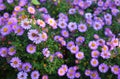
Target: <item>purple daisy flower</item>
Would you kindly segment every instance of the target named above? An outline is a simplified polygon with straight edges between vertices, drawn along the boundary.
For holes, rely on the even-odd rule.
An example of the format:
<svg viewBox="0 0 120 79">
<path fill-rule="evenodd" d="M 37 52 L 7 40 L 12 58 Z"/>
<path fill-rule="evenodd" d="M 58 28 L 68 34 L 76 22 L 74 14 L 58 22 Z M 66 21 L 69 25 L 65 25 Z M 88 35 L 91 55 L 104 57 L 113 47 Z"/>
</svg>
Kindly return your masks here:
<svg viewBox="0 0 120 79">
<path fill-rule="evenodd" d="M 50 50 L 49 52 L 48 48 L 44 48 L 42 51 L 43 55 L 48 58 L 50 55 Z"/>
<path fill-rule="evenodd" d="M 80 72 L 76 72 L 75 75 L 76 78 L 80 78 L 81 75 Z"/>
<path fill-rule="evenodd" d="M 14 68 L 16 68 L 20 66 L 21 64 L 21 60 L 17 57 L 13 57 L 10 61 L 10 65 Z"/>
<path fill-rule="evenodd" d="M 119 69 L 120 69 L 118 65 L 115 65 L 111 67 L 111 71 L 112 73 L 117 75 L 119 73 Z"/>
<path fill-rule="evenodd" d="M 0 47 L 0 56 L 2 57 L 6 57 L 8 52 L 8 49 L 6 47 L 2 47 L 1 49 Z"/>
<path fill-rule="evenodd" d="M 120 0 L 114 0 L 115 5 L 120 6 Z"/>
<path fill-rule="evenodd" d="M 33 26 L 30 25 L 30 21 L 27 20 L 29 19 L 25 19 L 21 21 L 21 27 L 24 29 L 29 29 Z"/>
<path fill-rule="evenodd" d="M 63 58 L 63 54 L 60 52 L 56 52 L 55 55 L 59 58 Z"/>
<path fill-rule="evenodd" d="M 69 32 L 66 30 L 61 30 L 61 35 L 66 38 L 70 37 L 69 36 Z"/>
<path fill-rule="evenodd" d="M 76 13 L 76 9 L 74 8 L 70 8 L 68 13 L 73 15 L 74 14 Z"/>
<path fill-rule="evenodd" d="M 95 21 L 93 24 L 93 26 L 94 30 L 98 31 L 98 30 L 102 29 L 103 26 L 102 26 L 100 22 Z"/>
<path fill-rule="evenodd" d="M 97 67 L 99 63 L 97 59 L 93 58 L 92 58 L 90 62 L 90 63 L 93 67 Z"/>
<path fill-rule="evenodd" d="M 82 52 L 77 52 L 75 55 L 76 58 L 80 60 L 84 58 L 84 53 Z"/>
<path fill-rule="evenodd" d="M 90 41 L 88 45 L 90 49 L 94 50 L 98 48 L 98 43 L 97 45 L 96 41 Z"/>
<path fill-rule="evenodd" d="M 77 28 L 77 23 L 75 22 L 71 22 L 68 24 L 68 28 L 71 32 L 76 30 Z"/>
<path fill-rule="evenodd" d="M 40 74 L 39 71 L 35 70 L 33 71 L 32 71 L 31 75 L 31 79 L 39 79 Z"/>
<path fill-rule="evenodd" d="M 75 77 L 75 73 L 73 73 L 67 72 L 67 77 L 70 79 L 74 79 Z"/>
<path fill-rule="evenodd" d="M 98 6 L 102 7 L 104 3 L 102 0 L 99 0 L 97 4 L 98 4 Z"/>
<path fill-rule="evenodd" d="M 18 68 L 17 66 L 18 71 L 22 71 L 23 70 L 22 67 L 23 63 L 22 62 L 19 66 Z"/>
<path fill-rule="evenodd" d="M 26 50 L 29 54 L 32 54 L 36 52 L 36 46 L 32 44 L 28 44 L 30 45 L 27 45 Z"/>
<path fill-rule="evenodd" d="M 78 25 L 78 28 L 79 32 L 86 32 L 87 31 L 87 27 L 86 24 L 81 23 L 81 24 Z"/>
<path fill-rule="evenodd" d="M 27 79 L 28 74 L 25 72 L 22 71 L 18 73 L 17 76 L 18 79 Z"/>
<path fill-rule="evenodd" d="M 28 0 L 20 0 L 19 2 L 19 6 L 25 6 L 28 2 Z"/>
<path fill-rule="evenodd" d="M 99 76 L 97 71 L 91 71 L 90 78 L 92 79 L 96 79 L 98 76 L 99 78 Z"/>
<path fill-rule="evenodd" d="M 9 19 L 7 24 L 10 25 L 17 24 L 18 20 L 16 19 L 18 18 L 13 17 L 9 18 Z"/>
<path fill-rule="evenodd" d="M 23 71 L 28 72 L 30 72 L 32 67 L 32 65 L 30 63 L 26 62 L 27 63 L 23 63 L 22 67 Z"/>
<path fill-rule="evenodd" d="M 101 73 L 106 73 L 107 72 L 109 68 L 107 64 L 103 63 L 99 65 L 99 68 L 98 68 Z"/>
<path fill-rule="evenodd" d="M 4 36 L 5 36 L 11 33 L 11 29 L 10 26 L 7 25 L 3 26 L 0 30 L 1 34 Z"/>
<path fill-rule="evenodd" d="M 60 67 L 63 68 L 66 73 L 68 70 L 68 66 L 65 64 L 64 64 Z"/>
<path fill-rule="evenodd" d="M 43 7 L 38 10 L 43 13 L 48 13 L 47 9 L 44 7 Z"/>
<path fill-rule="evenodd" d="M 101 56 L 103 59 L 107 59 L 110 58 L 111 54 L 109 51 L 103 51 L 105 52 L 101 52 Z"/>
<path fill-rule="evenodd" d="M 101 46 L 105 45 L 105 40 L 101 38 L 97 40 L 98 45 Z"/>
<path fill-rule="evenodd" d="M 64 21 L 59 21 L 58 24 L 59 28 L 64 29 L 66 29 L 67 25 L 68 24 Z"/>
<path fill-rule="evenodd" d="M 33 42 L 36 44 L 38 44 L 42 42 L 43 41 L 47 40 L 46 34 L 42 34 L 44 35 L 41 34 L 37 34 L 39 35 L 35 36 Z M 45 37 L 43 36 L 45 35 Z M 36 37 L 36 38 L 35 39 L 35 37 Z"/>
<path fill-rule="evenodd" d="M 105 21 L 110 20 L 112 20 L 112 15 L 108 13 L 104 15 L 104 17 Z"/>
<path fill-rule="evenodd" d="M 58 75 L 60 76 L 64 76 L 66 72 L 65 71 L 64 69 L 60 67 L 58 70 Z"/>
<path fill-rule="evenodd" d="M 76 53 L 79 51 L 79 47 L 76 45 L 77 46 L 73 45 L 70 47 L 70 49 L 71 53 L 75 54 Z"/>
<path fill-rule="evenodd" d="M 92 13 L 85 13 L 85 18 L 88 19 L 92 19 L 93 15 L 92 17 Z"/>
<path fill-rule="evenodd" d="M 117 16 L 118 13 L 120 13 L 119 9 L 113 8 L 112 10 L 111 8 L 112 15 Z"/>
<path fill-rule="evenodd" d="M 91 70 L 87 69 L 85 71 L 85 75 L 88 76 L 90 76 L 91 72 Z"/>
<path fill-rule="evenodd" d="M 77 45 L 81 45 L 85 40 L 86 39 L 82 36 L 78 36 L 76 39 L 76 43 Z"/>
<path fill-rule="evenodd" d="M 101 53 L 97 50 L 93 50 L 91 53 L 91 57 L 96 58 L 98 58 L 100 54 Z"/>
<path fill-rule="evenodd" d="M 9 13 L 5 12 L 3 15 L 4 18 L 9 18 Z"/>
<path fill-rule="evenodd" d="M 72 45 L 73 47 L 74 43 L 73 41 L 69 41 L 67 44 L 67 49 L 70 49 L 71 47 Z"/>
<path fill-rule="evenodd" d="M 15 31 L 16 35 L 20 36 L 23 35 L 24 31 L 24 30 L 22 27 L 18 26 L 17 26 L 15 30 L 14 28 L 14 33 Z"/>
<path fill-rule="evenodd" d="M 6 9 L 6 8 L 5 4 L 0 3 L 0 11 Z"/>
<path fill-rule="evenodd" d="M 14 46 L 12 46 L 8 48 L 8 53 L 11 57 L 12 56 L 17 53 L 16 52 L 16 51 Z"/>
<path fill-rule="evenodd" d="M 28 38 L 32 41 L 36 40 L 37 37 L 39 37 L 38 32 L 36 29 L 33 29 L 29 30 L 28 34 Z"/>
</svg>

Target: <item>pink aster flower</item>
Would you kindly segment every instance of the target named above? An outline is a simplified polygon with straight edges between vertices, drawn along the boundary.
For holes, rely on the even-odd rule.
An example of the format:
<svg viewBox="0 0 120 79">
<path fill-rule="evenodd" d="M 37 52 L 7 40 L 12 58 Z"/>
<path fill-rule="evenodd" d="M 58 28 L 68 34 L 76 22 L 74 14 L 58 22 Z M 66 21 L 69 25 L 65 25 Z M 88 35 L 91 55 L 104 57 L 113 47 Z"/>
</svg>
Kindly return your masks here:
<svg viewBox="0 0 120 79">
<path fill-rule="evenodd" d="M 44 48 L 42 51 L 42 52 L 45 57 L 49 57 L 50 55 L 50 50 L 49 52 L 48 48 Z"/>
<path fill-rule="evenodd" d="M 109 68 L 107 64 L 103 63 L 99 65 L 99 68 L 98 68 L 101 73 L 106 73 L 107 72 Z"/>
<path fill-rule="evenodd" d="M 100 54 L 101 53 L 97 50 L 93 50 L 91 53 L 91 57 L 96 58 L 98 58 Z"/>
<path fill-rule="evenodd" d="M 46 26 L 45 22 L 42 20 L 38 19 L 37 22 L 38 25 L 43 28 Z"/>
<path fill-rule="evenodd" d="M 79 51 L 79 47 L 76 45 L 77 46 L 74 45 L 70 47 L 70 49 L 71 53 L 75 54 L 76 53 Z"/>
<path fill-rule="evenodd" d="M 36 52 L 36 46 L 32 44 L 28 44 L 30 45 L 27 45 L 26 50 L 28 53 L 32 54 Z"/>
<path fill-rule="evenodd" d="M 96 41 L 90 41 L 88 45 L 90 49 L 94 50 L 98 48 L 98 43 L 97 45 Z"/>
<path fill-rule="evenodd" d="M 42 79 L 48 79 L 48 75 L 44 75 L 43 74 Z"/>
<path fill-rule="evenodd" d="M 86 24 L 81 23 L 81 24 L 78 25 L 78 30 L 81 32 L 86 32 L 87 31 L 87 27 Z"/>
<path fill-rule="evenodd" d="M 111 54 L 109 51 L 104 51 L 106 52 L 101 52 L 101 56 L 103 59 L 107 59 L 110 58 Z"/>
<path fill-rule="evenodd" d="M 34 10 L 36 9 L 31 6 L 27 6 L 29 7 L 27 9 L 30 14 L 35 14 L 36 11 Z"/>
<path fill-rule="evenodd" d="M 75 56 L 76 58 L 80 60 L 84 58 L 84 53 L 82 52 L 77 52 Z"/>
<path fill-rule="evenodd" d="M 33 71 L 32 71 L 31 75 L 31 79 L 39 79 L 40 74 L 39 71 L 35 70 Z"/>
<path fill-rule="evenodd" d="M 2 47 L 1 49 L 0 47 L 0 56 L 2 57 L 6 57 L 8 53 L 8 49 L 6 47 Z"/>
<path fill-rule="evenodd" d="M 23 62 L 22 68 L 24 72 L 30 72 L 32 67 L 32 65 L 28 62 L 24 63 Z"/>
<path fill-rule="evenodd" d="M 8 48 L 8 54 L 11 56 L 13 56 L 16 52 L 15 48 L 16 47 L 12 46 Z"/>
<path fill-rule="evenodd" d="M 120 69 L 118 65 L 115 65 L 111 67 L 111 72 L 117 75 L 119 73 L 119 69 Z"/>
<path fill-rule="evenodd" d="M 97 59 L 93 58 L 93 60 L 92 58 L 90 62 L 93 67 L 97 67 L 99 63 Z"/>
<path fill-rule="evenodd" d="M 46 41 L 48 38 L 48 36 L 46 32 L 42 32 L 41 36 L 41 40 L 44 41 Z"/>
<path fill-rule="evenodd" d="M 66 72 L 65 71 L 63 68 L 59 68 L 58 71 L 58 75 L 60 76 L 64 76 Z"/>
</svg>

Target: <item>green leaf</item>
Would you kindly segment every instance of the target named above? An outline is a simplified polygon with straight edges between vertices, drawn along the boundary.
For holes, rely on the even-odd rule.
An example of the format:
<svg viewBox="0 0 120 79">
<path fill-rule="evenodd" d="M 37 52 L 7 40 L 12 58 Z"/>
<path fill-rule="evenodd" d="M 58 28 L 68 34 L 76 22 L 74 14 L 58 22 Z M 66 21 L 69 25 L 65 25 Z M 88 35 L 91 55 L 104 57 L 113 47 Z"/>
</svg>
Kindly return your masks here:
<svg viewBox="0 0 120 79">
<path fill-rule="evenodd" d="M 40 2 L 37 0 L 32 0 L 32 2 L 31 3 L 35 5 L 40 5 Z"/>
</svg>

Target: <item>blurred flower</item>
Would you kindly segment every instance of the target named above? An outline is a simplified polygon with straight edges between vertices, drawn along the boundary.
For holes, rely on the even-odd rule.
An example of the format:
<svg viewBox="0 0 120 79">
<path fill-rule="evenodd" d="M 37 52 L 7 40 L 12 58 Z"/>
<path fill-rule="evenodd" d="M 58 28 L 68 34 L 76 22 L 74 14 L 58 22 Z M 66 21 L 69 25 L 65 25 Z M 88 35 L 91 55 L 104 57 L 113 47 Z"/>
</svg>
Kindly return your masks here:
<svg viewBox="0 0 120 79">
<path fill-rule="evenodd" d="M 108 68 L 107 64 L 103 63 L 99 65 L 99 68 L 98 68 L 101 73 L 106 73 L 108 71 L 109 67 Z"/>
<path fill-rule="evenodd" d="M 16 68 L 20 66 L 21 64 L 21 60 L 17 57 L 13 57 L 10 61 L 10 65 L 14 68 Z"/>
<path fill-rule="evenodd" d="M 24 63 L 23 62 L 22 68 L 24 72 L 30 72 L 32 67 L 32 65 L 28 62 Z"/>
<path fill-rule="evenodd" d="M 97 67 L 99 63 L 97 59 L 93 58 L 92 58 L 90 62 L 92 66 L 93 67 Z"/>
<path fill-rule="evenodd" d="M 87 31 L 87 27 L 86 24 L 81 23 L 81 24 L 78 25 L 78 30 L 81 32 L 86 32 Z"/>
<path fill-rule="evenodd" d="M 18 79 L 27 79 L 28 74 L 25 72 L 22 71 L 18 73 L 17 76 Z"/>
<path fill-rule="evenodd" d="M 66 38 L 70 37 L 69 36 L 69 32 L 66 30 L 61 30 L 61 35 Z"/>
<path fill-rule="evenodd" d="M 32 71 L 31 75 L 31 79 L 39 79 L 40 74 L 39 71 L 35 70 L 33 71 Z"/>
<path fill-rule="evenodd" d="M 100 54 L 101 53 L 97 50 L 93 50 L 91 53 L 91 57 L 96 58 L 98 58 Z"/>
<path fill-rule="evenodd" d="M 75 56 L 76 58 L 80 60 L 84 58 L 84 53 L 82 52 L 77 52 Z"/>
<path fill-rule="evenodd" d="M 58 71 L 58 75 L 60 76 L 64 76 L 66 72 L 65 71 L 63 68 L 59 68 Z"/>
<path fill-rule="evenodd" d="M 49 52 L 48 48 L 44 48 L 42 51 L 43 55 L 48 58 L 50 55 L 50 50 Z"/>
<path fill-rule="evenodd" d="M 68 27 L 69 31 L 71 31 L 71 32 L 76 30 L 77 28 L 77 23 L 75 22 L 69 22 Z"/>
<path fill-rule="evenodd" d="M 77 46 L 73 45 L 70 47 L 70 49 L 71 53 L 75 54 L 76 53 L 79 51 L 79 47 L 76 45 Z"/>
<path fill-rule="evenodd" d="M 38 19 L 37 22 L 38 25 L 43 28 L 46 26 L 45 22 L 42 20 Z"/>
<path fill-rule="evenodd" d="M 66 29 L 67 25 L 68 24 L 64 21 L 59 21 L 58 24 L 59 28 L 64 29 Z"/>
<path fill-rule="evenodd" d="M 119 73 L 119 69 L 120 69 L 118 65 L 115 65 L 111 67 L 111 71 L 112 73 L 117 75 Z"/>
<path fill-rule="evenodd" d="M 12 56 L 17 53 L 16 52 L 16 51 L 14 46 L 12 46 L 8 48 L 8 53 L 11 57 Z"/>
<path fill-rule="evenodd" d="M 36 52 L 36 46 L 32 44 L 28 44 L 26 48 L 26 51 L 30 54 L 32 54 Z"/>
<path fill-rule="evenodd" d="M 8 53 L 8 49 L 5 47 L 1 47 L 0 50 L 0 56 L 2 57 L 6 57 Z"/>
<path fill-rule="evenodd" d="M 44 75 L 43 74 L 42 79 L 48 79 L 48 75 Z"/>
<path fill-rule="evenodd" d="M 7 25 L 3 26 L 0 30 L 1 34 L 4 36 L 5 36 L 11 33 L 11 29 L 10 26 Z"/>
<path fill-rule="evenodd" d="M 35 14 L 35 12 L 36 12 L 34 7 L 30 6 L 29 5 L 27 9 L 30 14 Z"/>
<path fill-rule="evenodd" d="M 94 50 L 98 48 L 98 43 L 97 45 L 96 41 L 90 41 L 88 45 L 90 49 Z"/>
<path fill-rule="evenodd" d="M 30 25 L 30 21 L 27 20 L 29 19 L 25 19 L 21 21 L 21 27 L 25 29 L 29 29 L 33 26 Z"/>
<path fill-rule="evenodd" d="M 103 59 L 107 59 L 110 58 L 111 54 L 109 51 L 103 51 L 105 52 L 101 52 L 101 56 Z"/>
</svg>

